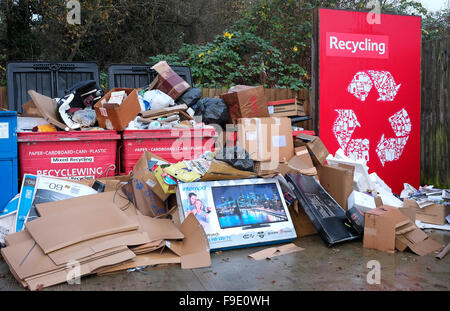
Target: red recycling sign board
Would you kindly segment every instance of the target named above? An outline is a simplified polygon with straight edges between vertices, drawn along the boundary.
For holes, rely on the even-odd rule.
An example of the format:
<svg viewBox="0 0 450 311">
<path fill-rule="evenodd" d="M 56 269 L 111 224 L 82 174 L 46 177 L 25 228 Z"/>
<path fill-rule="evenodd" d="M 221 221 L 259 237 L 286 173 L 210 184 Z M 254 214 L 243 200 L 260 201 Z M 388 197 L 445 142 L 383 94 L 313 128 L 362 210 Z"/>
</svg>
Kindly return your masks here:
<svg viewBox="0 0 450 311">
<path fill-rule="evenodd" d="M 318 69 L 319 131 L 321 139 L 332 155 L 340 148 L 352 159 L 365 159 L 370 172 L 375 172 L 391 187 L 394 193 L 400 193 L 405 182 L 417 187 L 420 183 L 420 102 L 421 86 L 420 82 L 421 50 L 421 17 L 399 15 L 379 14 L 378 23 L 369 17 L 367 12 L 360 12 L 326 9 L 318 9 Z"/>
</svg>

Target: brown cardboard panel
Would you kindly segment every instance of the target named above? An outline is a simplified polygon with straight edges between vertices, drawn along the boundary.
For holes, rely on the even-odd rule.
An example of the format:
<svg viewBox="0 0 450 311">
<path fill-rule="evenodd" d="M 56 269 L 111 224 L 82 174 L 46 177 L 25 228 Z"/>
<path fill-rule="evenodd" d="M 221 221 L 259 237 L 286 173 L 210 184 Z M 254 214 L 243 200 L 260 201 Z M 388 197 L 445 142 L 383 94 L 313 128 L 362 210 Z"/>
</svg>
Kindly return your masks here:
<svg viewBox="0 0 450 311">
<path fill-rule="evenodd" d="M 186 111 L 188 108 L 188 106 L 184 104 L 180 104 L 182 105 L 178 105 L 170 107 L 159 109 L 154 109 L 145 111 L 141 113 L 143 117 L 143 118 L 158 117 L 161 115 L 164 115 L 168 113 L 176 113 L 182 111 Z"/>
<path fill-rule="evenodd" d="M 185 237 L 184 235 L 171 220 L 167 219 L 158 218 L 154 218 L 142 215 L 138 216 L 133 217 L 139 224 L 139 229 L 147 233 L 150 241 L 145 243 L 153 242 L 160 240 L 171 240 L 182 239 Z"/>
<path fill-rule="evenodd" d="M 344 210 L 348 211 L 348 196 L 352 193 L 353 189 L 353 178 L 354 166 L 352 169 L 348 169 L 337 167 L 325 165 L 323 166 L 317 166 L 318 174 L 319 179 L 320 183 L 324 188 L 335 200 Z"/>
<path fill-rule="evenodd" d="M 97 269 L 103 267 L 117 264 L 134 258 L 135 257 L 134 253 L 129 250 L 125 250 L 116 254 L 106 257 L 84 264 L 80 264 L 80 275 L 82 276 L 90 274 Z M 71 270 L 67 269 L 52 274 L 41 277 L 35 278 L 29 280 L 25 280 L 30 290 L 36 290 L 41 288 L 50 286 L 66 282 L 67 280 L 68 272 Z"/>
<path fill-rule="evenodd" d="M 277 247 L 273 247 L 264 249 L 260 251 L 253 253 L 247 256 L 257 260 L 269 259 L 271 258 L 287 254 L 304 250 L 304 248 L 299 247 L 292 243 L 290 243 Z"/>
<path fill-rule="evenodd" d="M 416 219 L 416 213 L 414 208 L 408 207 L 403 207 L 398 209 L 414 223 Z"/>
<path fill-rule="evenodd" d="M 320 164 L 322 167 L 325 163 L 326 158 L 329 154 L 328 150 L 318 136 L 313 136 L 301 133 L 300 133 L 295 141 L 295 147 L 299 146 L 306 145 L 311 153 L 313 162 L 316 166 Z"/>
<path fill-rule="evenodd" d="M 49 253 L 48 255 L 56 265 L 64 264 L 72 260 L 82 260 L 87 257 L 93 256 L 97 253 L 117 247 L 138 245 L 146 243 L 150 240 L 146 232 L 140 232 L 133 230 L 134 231 L 123 232 L 100 237 L 83 241 L 61 249 Z"/>
<path fill-rule="evenodd" d="M 162 251 L 156 251 L 145 254 L 138 255 L 131 261 L 112 267 L 108 267 L 97 270 L 97 274 L 102 275 L 106 274 L 125 270 L 138 267 L 158 265 L 171 264 L 177 264 L 181 263 L 181 258 L 168 249 L 167 248 Z"/>
<path fill-rule="evenodd" d="M 56 104 L 52 98 L 40 94 L 33 90 L 28 90 L 28 94 L 29 94 L 40 113 L 48 122 L 63 130 L 70 130 L 63 122 L 61 122 L 59 117 L 57 113 Z"/>
<path fill-rule="evenodd" d="M 444 225 L 446 222 L 446 217 L 450 212 L 450 206 L 447 206 L 439 204 L 435 204 L 421 208 L 420 208 L 414 200 L 404 199 L 404 207 L 413 208 L 415 211 L 416 219 L 423 222 L 435 224 L 440 225 Z"/>
<path fill-rule="evenodd" d="M 183 222 L 180 227 L 180 231 L 184 234 L 185 238 L 181 241 L 167 241 L 166 246 L 173 251 L 173 252 L 181 257 L 181 265 L 183 269 L 189 269 L 194 268 L 207 267 L 211 265 L 210 251 L 208 240 L 202 226 L 193 214 L 190 214 Z"/>
<path fill-rule="evenodd" d="M 132 220 L 123 212 L 114 206 L 108 205 L 97 205 L 88 209 L 84 208 L 75 208 L 63 209 L 59 212 L 36 219 L 26 224 L 26 227 L 32 237 L 42 248 L 45 254 L 85 240 L 116 233 L 134 230 L 138 228 L 138 223 Z M 58 202 L 63 206 L 68 200 Z"/>
<path fill-rule="evenodd" d="M 399 251 L 405 251 L 408 246 L 407 244 L 408 242 L 404 236 L 402 235 L 398 236 L 396 236 L 395 245 L 396 249 Z"/>
<path fill-rule="evenodd" d="M 424 256 L 432 252 L 437 251 L 443 247 L 444 246 L 431 239 L 432 238 L 428 238 L 418 243 L 412 244 L 414 245 L 409 245 L 409 248 L 415 253 L 420 256 Z"/>
<path fill-rule="evenodd" d="M 404 234 L 405 238 L 413 244 L 416 243 L 418 243 L 428 238 L 428 235 L 423 231 L 416 227 L 415 226 L 416 230 L 414 230 L 407 232 Z"/>
<path fill-rule="evenodd" d="M 302 147 L 297 147 L 294 149 L 295 155 L 288 161 L 288 165 L 303 174 L 308 175 L 317 175 L 317 170 L 314 166 L 308 150 L 306 146 L 300 146 Z"/>
<path fill-rule="evenodd" d="M 23 111 L 23 116 L 28 117 L 43 117 L 34 103 L 33 100 L 29 100 L 22 105 Z"/>
<path fill-rule="evenodd" d="M 36 208 L 40 216 L 43 217 L 60 212 L 67 209 L 74 209 L 80 212 L 87 212 L 100 206 L 106 206 L 113 207 L 120 210 L 132 204 L 124 197 L 123 193 L 115 191 L 109 191 L 111 192 L 106 192 L 73 198 L 59 201 L 37 204 Z"/>
<path fill-rule="evenodd" d="M 30 239 L 15 245 L 2 249 L 2 254 L 11 269 L 15 271 L 20 279 L 24 279 L 33 276 L 58 270 L 65 268 L 65 264 L 59 265 L 55 264 L 43 251 L 41 247 L 32 239 Z M 85 262 L 93 259 L 91 258 L 99 257 L 125 249 L 127 247 L 117 247 L 93 255 L 84 259 Z"/>
<path fill-rule="evenodd" d="M 412 251 L 418 255 L 423 256 L 428 254 L 434 251 L 436 251 L 443 247 L 443 246 L 432 239 L 428 237 L 428 235 L 423 231 L 415 226 L 415 230 L 411 231 L 399 236 L 397 240 L 401 242 L 398 245 L 397 249 L 402 248 L 406 245 Z"/>
<path fill-rule="evenodd" d="M 5 245 L 8 246 L 14 245 L 28 240 L 31 239 L 31 236 L 25 228 L 23 231 L 21 231 L 7 235 L 6 237 L 5 235 Z"/>
<path fill-rule="evenodd" d="M 302 237 L 317 234 L 317 231 L 313 225 L 309 218 L 301 207 L 298 207 L 298 200 L 296 200 L 290 207 L 289 205 L 289 210 L 292 221 L 297 234 L 297 237 Z"/>
</svg>

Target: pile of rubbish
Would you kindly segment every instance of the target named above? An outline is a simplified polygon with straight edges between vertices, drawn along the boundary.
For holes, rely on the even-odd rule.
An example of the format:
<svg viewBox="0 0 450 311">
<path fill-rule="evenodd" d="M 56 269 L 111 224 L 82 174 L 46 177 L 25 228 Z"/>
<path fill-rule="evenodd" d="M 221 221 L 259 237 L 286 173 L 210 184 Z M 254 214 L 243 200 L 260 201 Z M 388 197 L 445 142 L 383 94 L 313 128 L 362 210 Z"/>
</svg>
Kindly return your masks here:
<svg viewBox="0 0 450 311">
<path fill-rule="evenodd" d="M 71 87 L 63 97 L 53 99 L 31 90 L 27 91 L 32 99 L 23 105 L 24 115 L 18 119 L 18 132 L 46 132 L 62 130 L 66 131 L 75 130 L 124 130 L 143 129 L 147 130 L 189 128 L 203 128 L 210 124 L 217 124 L 223 127 L 227 124 L 229 116 L 228 107 L 221 98 L 202 98 L 202 91 L 197 88 L 193 88 L 176 73 L 171 68 L 166 62 L 162 61 L 152 67 L 158 74 L 148 87 L 138 89 L 126 88 L 115 88 L 106 93 L 100 88 L 94 80 L 83 81 Z"/>
<path fill-rule="evenodd" d="M 314 132 L 297 131 L 293 119 L 302 113 L 296 100 L 269 104 L 262 86 L 234 86 L 217 98 L 202 98 L 201 90 L 192 88 L 163 61 L 153 67 L 159 74 L 147 89 L 115 88 L 103 95 L 93 83 L 80 84 L 62 99 L 57 101 L 30 90 L 32 101 L 45 119 L 42 125 L 36 121 L 37 131 L 48 131 L 53 126 L 61 130 L 124 129 L 149 130 L 191 129 L 233 125 L 235 140 L 225 136 L 218 149 L 205 151 L 199 156 L 170 161 L 156 151 L 143 150 L 129 174 L 73 181 L 45 175 L 29 174 L 22 176 L 21 191 L 0 212 L 0 243 L 4 244 L 1 253 L 17 281 L 32 291 L 68 281 L 75 266 L 79 276 L 148 270 L 179 264 L 183 270 L 211 266 L 211 252 L 278 242 L 288 243 L 305 236 L 319 234 L 326 247 L 359 239 L 363 247 L 392 253 L 409 250 L 421 257 L 444 248 L 421 230 L 424 223 L 447 231 L 450 211 L 449 189 L 436 189 L 429 185 L 416 190 L 409 183 L 398 197 L 376 172 L 369 172 L 366 160 L 352 160 L 340 148 L 333 156 Z M 250 255 L 257 260 L 304 250 L 296 245 L 287 244 Z M 295 111 L 292 115 L 282 108 L 283 104 Z M 32 111 L 28 102 L 27 114 Z M 29 119 L 29 130 L 33 124 Z"/>
</svg>

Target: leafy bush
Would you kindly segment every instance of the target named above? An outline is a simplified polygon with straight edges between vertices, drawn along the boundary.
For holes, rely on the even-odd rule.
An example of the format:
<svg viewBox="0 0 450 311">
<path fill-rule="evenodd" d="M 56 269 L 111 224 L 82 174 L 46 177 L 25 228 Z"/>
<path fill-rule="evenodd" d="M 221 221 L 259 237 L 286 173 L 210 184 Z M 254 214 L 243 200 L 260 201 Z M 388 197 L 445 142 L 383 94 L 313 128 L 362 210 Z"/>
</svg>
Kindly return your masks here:
<svg viewBox="0 0 450 311">
<path fill-rule="evenodd" d="M 226 87 L 236 84 L 263 85 L 267 87 L 286 87 L 297 90 L 308 87 L 308 78 L 307 71 L 298 64 L 285 61 L 295 56 L 295 49 L 286 54 L 272 45 L 270 41 L 248 32 L 243 31 L 227 32 L 222 35 L 216 36 L 214 40 L 204 45 L 190 44 L 184 44 L 176 53 L 165 55 L 159 55 L 149 58 L 152 64 L 165 59 L 171 65 L 190 66 L 193 80 L 197 87 L 213 88 Z"/>
</svg>

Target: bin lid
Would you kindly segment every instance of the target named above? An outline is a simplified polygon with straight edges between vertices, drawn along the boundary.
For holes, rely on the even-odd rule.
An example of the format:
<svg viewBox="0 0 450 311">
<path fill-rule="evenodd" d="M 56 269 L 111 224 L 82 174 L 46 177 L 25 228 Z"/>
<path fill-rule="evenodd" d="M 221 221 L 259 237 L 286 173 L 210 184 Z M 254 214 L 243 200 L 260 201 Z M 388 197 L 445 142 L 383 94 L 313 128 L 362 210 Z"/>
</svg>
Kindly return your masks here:
<svg viewBox="0 0 450 311">
<path fill-rule="evenodd" d="M 41 142 L 48 141 L 52 142 L 69 141 L 75 141 L 114 140 L 119 140 L 120 136 L 117 131 L 111 130 L 101 130 L 97 131 L 71 131 L 65 132 L 61 131 L 55 132 L 22 132 L 18 133 L 18 142 Z"/>
<path fill-rule="evenodd" d="M 58 62 L 40 61 L 36 62 L 20 61 L 18 62 L 12 62 L 8 63 L 6 68 L 8 104 L 9 109 L 22 112 L 22 105 L 29 100 L 28 90 L 34 90 L 39 93 L 52 98 L 59 98 L 65 95 L 67 89 L 79 82 L 86 80 L 95 80 L 99 85 L 99 71 L 97 62 Z"/>
<path fill-rule="evenodd" d="M 154 65 L 144 64 L 113 64 L 108 67 L 109 90 L 110 89 L 121 87 L 124 88 L 142 88 L 148 86 L 154 79 L 157 75 L 157 72 L 151 68 Z M 170 66 L 174 71 L 190 85 L 193 86 L 190 68 L 185 66 Z"/>
<path fill-rule="evenodd" d="M 122 133 L 122 137 L 124 140 L 145 139 L 169 138 L 173 138 L 173 139 L 185 137 L 185 138 L 198 137 L 210 138 L 211 137 L 217 137 L 217 134 L 214 128 L 204 128 L 202 129 L 158 129 L 136 130 L 124 130 Z"/>
</svg>

